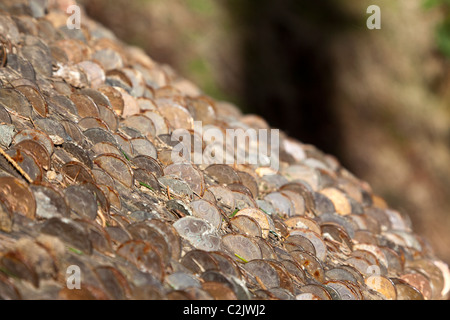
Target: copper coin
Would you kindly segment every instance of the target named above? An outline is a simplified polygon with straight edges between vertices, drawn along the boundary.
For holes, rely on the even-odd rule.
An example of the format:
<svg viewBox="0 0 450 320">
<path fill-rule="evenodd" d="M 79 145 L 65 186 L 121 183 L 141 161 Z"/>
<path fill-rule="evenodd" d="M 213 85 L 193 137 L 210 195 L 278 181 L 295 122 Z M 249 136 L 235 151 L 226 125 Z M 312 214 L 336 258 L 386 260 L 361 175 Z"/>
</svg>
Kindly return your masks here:
<svg viewBox="0 0 450 320">
<path fill-rule="evenodd" d="M 75 161 L 65 163 L 61 168 L 60 171 L 66 184 L 76 184 L 82 182 L 95 182 L 95 179 L 90 169 L 85 165 L 79 162 Z"/>
<path fill-rule="evenodd" d="M 399 277 L 413 287 L 419 290 L 422 294 L 426 300 L 430 300 L 432 297 L 432 290 L 430 282 L 425 276 L 419 273 L 407 273 L 409 274 L 404 274 Z"/>
<path fill-rule="evenodd" d="M 6 204 L 9 209 L 13 212 L 21 214 L 31 219 L 35 219 L 36 209 L 36 203 L 35 198 L 32 192 L 28 186 L 22 181 L 16 178 L 10 177 L 0 177 L 0 197 L 2 201 Z"/>
<path fill-rule="evenodd" d="M 22 141 L 16 144 L 15 143 L 15 148 L 22 149 L 23 149 L 33 154 L 33 155 L 39 163 L 45 170 L 49 170 L 50 168 L 50 157 L 46 149 L 42 144 L 37 141 L 31 140 L 22 140 Z"/>
<path fill-rule="evenodd" d="M 133 173 L 131 168 L 127 161 L 117 155 L 113 154 L 103 154 L 98 156 L 94 159 L 94 163 L 104 170 L 114 178 L 125 186 L 129 188 L 133 186 L 134 182 Z"/>
</svg>

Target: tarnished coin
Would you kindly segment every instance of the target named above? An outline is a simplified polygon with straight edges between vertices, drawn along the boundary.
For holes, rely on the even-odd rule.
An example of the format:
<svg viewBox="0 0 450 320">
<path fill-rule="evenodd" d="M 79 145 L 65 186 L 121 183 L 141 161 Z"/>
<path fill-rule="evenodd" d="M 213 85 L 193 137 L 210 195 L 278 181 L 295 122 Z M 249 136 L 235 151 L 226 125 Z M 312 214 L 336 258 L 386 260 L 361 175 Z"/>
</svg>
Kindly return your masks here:
<svg viewBox="0 0 450 320">
<path fill-rule="evenodd" d="M 311 241 L 311 242 L 314 246 L 316 253 L 317 258 L 322 261 L 326 261 L 325 260 L 327 256 L 327 249 L 325 244 L 321 237 L 316 233 L 310 230 L 306 229 L 296 229 L 290 231 L 290 235 L 300 235 L 306 238 Z"/>
<path fill-rule="evenodd" d="M 267 261 L 259 259 L 255 259 L 250 261 L 243 266 L 245 270 L 251 274 L 254 278 L 255 284 L 265 289 L 269 289 L 279 287 L 281 282 L 280 277 L 276 269 Z"/>
<path fill-rule="evenodd" d="M 295 234 L 297 235 L 291 235 L 287 237 L 285 242 L 284 243 L 285 248 L 290 252 L 296 250 L 302 250 L 310 253 L 311 254 L 316 255 L 315 247 L 314 246 L 312 242 L 307 238 L 301 235 Z"/>
<path fill-rule="evenodd" d="M 370 288 L 380 293 L 388 300 L 396 300 L 397 298 L 397 293 L 396 288 L 394 284 L 389 278 L 379 275 L 372 275 L 365 279 L 365 284 Z"/>
<path fill-rule="evenodd" d="M 133 173 L 131 168 L 127 161 L 117 155 L 113 154 L 103 154 L 98 156 L 94 159 L 94 163 L 97 165 L 114 178 L 125 186 L 129 188 L 133 186 L 134 182 Z"/>
<path fill-rule="evenodd" d="M 50 156 L 48 153 L 47 149 L 39 142 L 34 140 L 28 140 L 23 140 L 18 143 L 14 145 L 15 148 L 25 150 L 31 153 L 39 163 L 39 164 L 43 169 L 48 170 L 50 167 Z"/>
<path fill-rule="evenodd" d="M 98 91 L 102 93 L 107 97 L 110 102 L 113 109 L 119 116 L 122 115 L 124 107 L 124 101 L 122 95 L 116 88 L 109 86 L 103 86 L 99 88 L 98 87 Z"/>
<path fill-rule="evenodd" d="M 392 280 L 395 286 L 397 294 L 397 300 L 424 300 L 424 297 L 420 291 L 414 287 L 410 285 L 405 281 L 397 278 L 394 278 L 390 280 Z"/>
<path fill-rule="evenodd" d="M 36 211 L 36 216 L 40 218 L 44 218 L 48 219 L 55 216 L 64 217 L 69 217 L 69 208 L 63 194 L 59 190 L 55 188 L 50 185 L 31 185 L 30 187 L 35 197 L 37 206 Z"/>
<path fill-rule="evenodd" d="M 196 168 L 190 164 L 184 163 L 176 163 L 168 166 L 164 168 L 164 175 L 173 175 L 180 178 L 185 181 L 198 196 L 202 196 L 204 191 L 205 185 L 202 173 Z"/>
<path fill-rule="evenodd" d="M 269 201 L 279 214 L 289 217 L 295 215 L 295 210 L 293 205 L 289 198 L 278 192 L 272 192 L 265 196 L 264 199 L 265 200 Z"/>
<path fill-rule="evenodd" d="M 231 288 L 224 284 L 219 282 L 207 281 L 202 284 L 202 288 L 217 300 L 235 300 L 237 299 L 236 295 Z"/>
<path fill-rule="evenodd" d="M 186 253 L 181 259 L 181 264 L 194 273 L 199 275 L 209 270 L 218 270 L 219 268 L 217 261 L 213 257 L 209 252 L 201 250 L 193 250 Z"/>
<path fill-rule="evenodd" d="M 81 251 L 81 254 L 86 254 L 90 255 L 92 252 L 92 245 L 89 238 L 87 230 L 81 225 L 77 223 L 70 219 L 64 218 L 58 218 L 54 217 L 49 219 L 45 221 L 41 228 L 41 232 L 53 236 L 58 237 L 62 241 L 69 245 L 69 248 L 73 248 Z"/>
<path fill-rule="evenodd" d="M 53 155 L 54 145 L 52 141 L 48 135 L 41 131 L 34 129 L 26 129 L 19 132 L 15 135 L 13 143 L 16 144 L 24 140 L 33 140 L 37 141 L 43 145 L 46 149 L 49 155 Z"/>
<path fill-rule="evenodd" d="M 169 132 L 169 124 L 167 120 L 155 110 L 156 111 L 148 111 L 144 112 L 144 115 L 150 119 L 151 119 L 154 125 L 155 129 L 155 134 L 158 136 L 164 134 L 168 134 Z"/>
<path fill-rule="evenodd" d="M 143 155 L 151 157 L 155 159 L 157 159 L 157 151 L 155 147 L 152 142 L 145 138 L 136 138 L 130 140 L 133 150 L 133 156 Z"/>
<path fill-rule="evenodd" d="M 84 131 L 83 132 L 84 136 L 89 139 L 89 140 L 94 146 L 96 143 L 103 142 L 109 142 L 114 144 L 118 144 L 118 140 L 117 140 L 115 135 L 113 135 L 110 131 L 103 129 L 99 127 L 93 127 L 95 128 L 90 128 Z"/>
<path fill-rule="evenodd" d="M 235 183 L 241 183 L 241 180 L 239 176 L 235 170 L 231 167 L 227 165 L 223 164 L 213 164 L 209 166 L 203 171 L 217 181 L 219 184 L 223 184 L 227 185 Z"/>
<path fill-rule="evenodd" d="M 17 163 L 20 167 L 28 176 L 33 182 L 41 182 L 43 175 L 43 170 L 35 156 L 27 150 L 13 147 L 6 151 L 6 154 Z"/>
<path fill-rule="evenodd" d="M 81 130 L 86 130 L 92 128 L 100 128 L 105 130 L 109 130 L 109 127 L 102 119 L 94 117 L 85 117 L 78 121 L 78 126 L 79 126 Z"/>
<path fill-rule="evenodd" d="M 141 271 L 145 273 L 149 273 L 154 276 L 160 281 L 162 281 L 165 273 L 163 263 L 160 255 L 157 251 L 151 244 L 141 240 L 131 240 L 126 242 L 119 246 L 117 250 L 117 254 L 121 256 L 127 260 L 135 264 L 137 268 Z"/>
<path fill-rule="evenodd" d="M 352 212 L 351 207 L 351 205 L 346 195 L 341 191 L 335 188 L 326 188 L 319 191 L 322 194 L 328 197 L 333 203 L 337 213 L 341 215 L 347 215 L 351 213 Z"/>
<path fill-rule="evenodd" d="M 315 300 L 313 299 L 326 300 L 332 300 L 331 296 L 325 288 L 324 286 L 316 284 L 307 284 L 309 285 L 305 285 L 300 288 L 300 292 L 303 292 L 299 295 L 308 294 L 312 295 L 312 297 L 309 296 L 305 297 L 304 296 L 298 297 L 297 295 L 297 299 L 301 298 L 302 299 Z"/>
<path fill-rule="evenodd" d="M 144 169 L 152 173 L 158 178 L 159 178 L 164 175 L 163 168 L 162 170 L 161 166 L 155 158 L 145 155 L 138 155 L 138 156 L 133 157 L 132 162 L 135 166 L 139 168 Z"/>
<path fill-rule="evenodd" d="M 325 279 L 325 273 L 322 265 L 316 257 L 305 251 L 296 250 L 289 253 L 295 261 L 305 269 L 312 278 L 322 283 Z"/>
<path fill-rule="evenodd" d="M 224 210 L 224 212 L 228 214 L 229 216 L 235 209 L 235 200 L 232 191 L 231 192 L 228 188 L 221 186 L 209 186 L 206 191 L 210 192 L 213 196 L 215 200 L 217 205 Z M 208 199 L 211 201 L 214 199 Z M 207 192 L 205 192 L 206 196 Z"/>
<path fill-rule="evenodd" d="M 48 108 L 47 103 L 41 93 L 34 87 L 26 85 L 22 85 L 20 86 L 16 86 L 15 89 L 23 94 L 28 100 L 36 113 L 40 115 L 42 117 L 46 117 L 48 112 Z"/>
<path fill-rule="evenodd" d="M 320 225 L 315 221 L 310 218 L 299 216 L 293 216 L 283 221 L 288 228 L 293 229 L 299 228 L 300 229 L 308 229 L 320 235 L 322 233 Z"/>
<path fill-rule="evenodd" d="M 193 217 L 188 216 L 180 219 L 175 222 L 173 226 L 182 237 L 187 240 L 196 248 L 200 250 L 211 251 L 215 251 L 219 249 L 221 241 L 220 237 L 217 235 L 215 227 L 205 220 L 199 218 Z"/>
<path fill-rule="evenodd" d="M 262 259 L 262 253 L 260 248 L 257 243 L 250 238 L 246 236 L 238 234 L 227 234 L 222 237 L 222 242 L 224 247 L 230 254 L 232 258 L 241 263 L 245 263 L 252 260 L 257 259 Z"/>
<path fill-rule="evenodd" d="M 261 227 L 255 219 L 249 216 L 243 215 L 238 215 L 240 216 L 235 216 L 231 219 L 230 220 L 230 224 L 235 232 L 236 232 L 254 237 L 261 237 L 262 235 Z"/>
<path fill-rule="evenodd" d="M 267 238 L 270 230 L 270 224 L 268 215 L 259 209 L 255 208 L 244 208 L 246 209 L 239 210 L 236 214 L 235 216 L 244 215 L 248 216 L 256 220 L 259 225 L 261 229 L 263 238 Z"/>
<path fill-rule="evenodd" d="M 9 209 L 12 212 L 21 214 L 31 219 L 35 219 L 36 209 L 36 203 L 35 198 L 32 192 L 26 183 L 16 178 L 10 177 L 0 177 L 0 199 Z"/>
<path fill-rule="evenodd" d="M 191 115 L 187 109 L 176 103 L 170 100 L 166 99 L 160 99 L 156 101 L 158 109 L 162 116 L 163 116 L 167 119 L 169 123 L 172 128 L 179 128 L 188 130 L 193 128 L 193 119 Z"/>
<path fill-rule="evenodd" d="M 80 162 L 74 161 L 70 161 L 72 162 L 68 162 L 61 167 L 60 171 L 66 184 L 74 184 L 86 182 L 95 182 L 95 179 L 91 171 L 87 166 Z"/>
<path fill-rule="evenodd" d="M 70 208 L 81 217 L 93 220 L 97 217 L 97 203 L 95 195 L 88 189 L 81 185 L 73 185 L 68 187 L 64 191 L 66 200 Z"/>
<path fill-rule="evenodd" d="M 359 300 L 358 296 L 350 286 L 349 288 L 349 284 L 344 281 L 336 280 L 332 280 L 330 281 L 326 281 L 324 284 L 334 289 L 338 292 L 341 299 L 344 300 Z"/>
<path fill-rule="evenodd" d="M 15 112 L 24 117 L 30 118 L 32 113 L 32 107 L 30 103 L 26 97 L 22 93 L 17 90 L 9 88 L 0 88 L 0 104 L 8 110 Z"/>
<path fill-rule="evenodd" d="M 75 93 L 70 96 L 70 100 L 74 103 L 77 110 L 78 115 L 83 118 L 86 117 L 96 117 L 98 118 L 100 116 L 98 107 L 97 106 L 92 98 L 86 95 L 78 93 Z"/>
<path fill-rule="evenodd" d="M 208 221 L 216 228 L 220 228 L 222 221 L 222 216 L 218 208 L 214 204 L 202 199 L 191 201 L 190 205 L 193 211 L 193 215 Z"/>
<path fill-rule="evenodd" d="M 419 273 L 408 273 L 407 274 L 403 274 L 400 278 L 407 283 L 413 287 L 420 291 L 420 292 L 426 300 L 430 300 L 432 297 L 432 290 L 429 279 L 428 279 L 423 275 Z"/>
</svg>

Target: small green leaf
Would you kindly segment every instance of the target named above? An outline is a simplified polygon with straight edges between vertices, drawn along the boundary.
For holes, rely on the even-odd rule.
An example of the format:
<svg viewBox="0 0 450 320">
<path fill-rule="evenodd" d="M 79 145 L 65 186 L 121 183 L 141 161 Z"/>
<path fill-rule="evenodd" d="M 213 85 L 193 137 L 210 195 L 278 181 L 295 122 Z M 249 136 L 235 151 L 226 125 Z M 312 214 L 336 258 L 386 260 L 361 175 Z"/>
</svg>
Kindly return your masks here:
<svg viewBox="0 0 450 320">
<path fill-rule="evenodd" d="M 235 209 L 235 211 L 228 217 L 230 218 L 234 217 L 239 210 L 240 209 Z"/>
<path fill-rule="evenodd" d="M 130 161 L 130 160 L 127 154 L 121 149 L 120 150 L 122 154 L 123 154 L 126 159 L 126 160 Z"/>
<path fill-rule="evenodd" d="M 69 250 L 77 254 L 81 255 L 85 254 L 83 252 L 77 249 L 71 247 L 67 247 Z"/>
<path fill-rule="evenodd" d="M 249 262 L 248 261 L 236 253 L 234 253 L 234 255 L 245 263 Z"/>
<path fill-rule="evenodd" d="M 145 187 L 153 191 L 155 190 L 150 186 L 147 184 L 143 182 L 139 181 L 139 183 L 140 185 Z"/>
</svg>

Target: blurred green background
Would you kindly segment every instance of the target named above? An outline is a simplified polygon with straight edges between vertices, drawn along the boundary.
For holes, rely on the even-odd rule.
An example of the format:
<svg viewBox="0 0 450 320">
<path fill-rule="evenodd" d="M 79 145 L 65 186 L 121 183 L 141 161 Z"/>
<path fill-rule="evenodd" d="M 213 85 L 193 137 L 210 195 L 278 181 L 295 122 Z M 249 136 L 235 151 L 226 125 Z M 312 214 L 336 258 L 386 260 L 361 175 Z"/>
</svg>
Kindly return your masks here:
<svg viewBox="0 0 450 320">
<path fill-rule="evenodd" d="M 324 151 L 336 155 L 346 168 L 371 184 L 375 192 L 385 198 L 391 207 L 410 215 L 416 231 L 430 240 L 438 255 L 450 264 L 450 0 L 357 0 L 330 0 L 326 1 L 294 0 L 93 0 L 85 3 L 87 13 L 111 29 L 124 41 L 144 48 L 154 60 L 171 65 L 180 74 L 196 83 L 204 92 L 216 99 L 231 101 L 245 111 L 262 115 L 269 123 L 304 142 L 314 144 Z M 373 3 L 381 7 L 381 30 L 366 29 L 367 7 Z"/>
</svg>

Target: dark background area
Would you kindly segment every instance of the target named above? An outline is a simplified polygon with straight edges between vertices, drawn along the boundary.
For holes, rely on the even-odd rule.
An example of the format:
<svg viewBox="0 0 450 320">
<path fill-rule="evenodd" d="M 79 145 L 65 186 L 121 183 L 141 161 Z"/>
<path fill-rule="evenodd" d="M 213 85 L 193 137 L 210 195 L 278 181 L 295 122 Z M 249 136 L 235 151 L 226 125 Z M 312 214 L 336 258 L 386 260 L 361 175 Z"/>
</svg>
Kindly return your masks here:
<svg viewBox="0 0 450 320">
<path fill-rule="evenodd" d="M 438 6 L 427 10 L 421 1 L 401 0 L 356 1 L 344 0 L 313 1 L 307 0 L 216 0 L 115 0 L 85 1 L 87 13 L 111 29 L 124 41 L 144 48 L 154 60 L 171 65 L 180 74 L 196 83 L 207 94 L 216 99 L 231 101 L 245 112 L 260 114 L 272 125 L 303 142 L 314 144 L 320 149 L 337 157 L 344 166 L 371 185 L 376 193 L 385 198 L 391 207 L 409 215 L 417 232 L 429 239 L 439 256 L 450 264 L 450 85 L 449 60 L 440 50 L 436 30 L 446 18 Z M 367 6 L 377 4 L 382 9 L 382 30 L 367 30 Z"/>
</svg>

